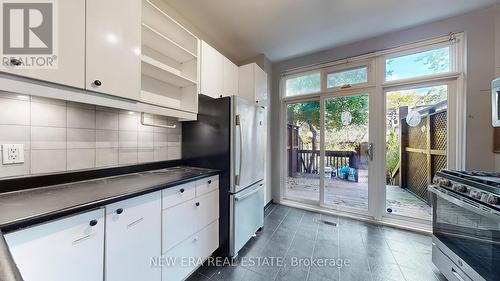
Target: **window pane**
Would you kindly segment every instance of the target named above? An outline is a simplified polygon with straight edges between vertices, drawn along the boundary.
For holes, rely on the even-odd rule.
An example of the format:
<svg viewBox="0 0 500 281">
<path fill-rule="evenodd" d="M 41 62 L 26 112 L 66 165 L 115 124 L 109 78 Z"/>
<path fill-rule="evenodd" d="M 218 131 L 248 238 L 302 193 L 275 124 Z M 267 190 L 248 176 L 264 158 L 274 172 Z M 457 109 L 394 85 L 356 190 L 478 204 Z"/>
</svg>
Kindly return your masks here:
<svg viewBox="0 0 500 281">
<path fill-rule="evenodd" d="M 368 83 L 367 71 L 367 67 L 358 68 L 334 73 L 327 74 L 327 87 L 330 88 L 337 87 L 341 87 L 346 85 L 350 85 L 362 83 Z"/>
<path fill-rule="evenodd" d="M 386 81 L 390 81 L 421 76 L 447 72 L 449 72 L 451 67 L 450 52 L 450 48 L 448 47 L 437 49 L 418 53 L 389 59 L 386 60 Z"/>
<path fill-rule="evenodd" d="M 320 73 L 314 73 L 289 79 L 286 80 L 286 95 L 287 97 L 291 96 L 295 96 L 310 93 L 319 92 L 321 88 L 320 79 Z"/>
</svg>

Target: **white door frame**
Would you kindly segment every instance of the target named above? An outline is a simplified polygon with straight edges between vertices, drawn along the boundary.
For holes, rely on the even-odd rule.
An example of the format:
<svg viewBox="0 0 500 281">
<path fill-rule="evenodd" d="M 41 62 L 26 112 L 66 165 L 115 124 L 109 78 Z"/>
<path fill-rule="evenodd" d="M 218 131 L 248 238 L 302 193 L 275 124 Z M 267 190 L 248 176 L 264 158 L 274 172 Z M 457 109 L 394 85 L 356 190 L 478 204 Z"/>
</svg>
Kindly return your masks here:
<svg viewBox="0 0 500 281">
<path fill-rule="evenodd" d="M 362 88 L 345 91 L 326 94 L 321 96 L 321 110 L 320 115 L 321 121 L 320 150 L 320 175 L 324 175 L 326 143 L 325 124 L 326 121 L 325 116 L 325 101 L 328 99 L 338 97 L 346 97 L 367 94 L 369 99 L 368 136 L 368 143 L 370 144 L 376 142 L 375 135 L 375 130 L 371 128 L 375 124 L 370 120 L 376 114 L 376 110 L 372 105 L 372 100 L 374 96 L 373 86 L 367 88 Z M 374 196 L 376 191 L 373 187 L 377 185 L 371 175 L 376 171 L 374 169 L 377 159 L 374 154 L 373 160 L 369 160 L 368 169 L 368 210 L 363 210 L 354 208 L 350 208 L 345 206 L 329 205 L 325 203 L 325 183 L 324 176 L 320 176 L 320 207 L 331 209 L 337 211 L 345 212 L 367 216 L 374 217 L 374 212 L 376 207 L 370 199 Z"/>
<path fill-rule="evenodd" d="M 427 82 L 418 82 L 402 85 L 385 87 L 383 93 L 383 100 L 384 112 L 386 112 L 386 100 L 387 92 L 413 89 L 427 87 L 446 85 L 448 93 L 447 102 L 448 100 L 447 112 L 447 168 L 452 169 L 462 169 L 461 163 L 459 161 L 463 157 L 462 152 L 458 148 L 463 140 L 459 135 L 459 125 L 461 117 L 459 113 L 458 106 L 460 98 L 459 92 L 457 90 L 458 77 L 454 78 L 449 78 Z M 403 221 L 410 223 L 423 224 L 429 224 L 430 222 L 424 219 L 415 218 L 394 214 L 390 214 L 384 211 L 381 218 L 384 221 L 397 223 Z M 382 201 L 378 203 L 383 205 L 385 211 L 386 205 L 386 190 L 382 191 L 378 197 L 378 199 Z M 384 139 L 383 144 L 387 142 L 385 133 L 382 139 Z M 383 164 L 385 174 L 386 166 L 386 161 Z M 385 155 L 386 152 L 384 147 L 383 154 Z M 384 132 L 386 130 L 384 122 Z"/>
</svg>

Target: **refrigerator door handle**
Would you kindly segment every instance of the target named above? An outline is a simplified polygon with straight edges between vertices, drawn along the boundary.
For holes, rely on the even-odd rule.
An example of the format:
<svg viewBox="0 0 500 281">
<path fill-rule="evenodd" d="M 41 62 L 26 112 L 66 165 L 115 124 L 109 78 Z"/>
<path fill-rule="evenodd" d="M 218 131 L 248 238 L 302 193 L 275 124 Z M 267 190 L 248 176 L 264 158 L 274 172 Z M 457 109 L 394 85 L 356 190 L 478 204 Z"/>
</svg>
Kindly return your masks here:
<svg viewBox="0 0 500 281">
<path fill-rule="evenodd" d="M 243 132 L 241 124 L 240 115 L 236 115 L 236 125 L 239 129 L 239 162 L 238 173 L 235 178 L 235 185 L 240 185 L 240 181 L 242 169 L 243 155 Z"/>
<path fill-rule="evenodd" d="M 259 184 L 259 187 L 243 195 L 237 196 L 234 197 L 235 201 L 241 201 L 249 197 L 258 192 L 262 189 L 263 185 L 264 184 Z"/>
</svg>

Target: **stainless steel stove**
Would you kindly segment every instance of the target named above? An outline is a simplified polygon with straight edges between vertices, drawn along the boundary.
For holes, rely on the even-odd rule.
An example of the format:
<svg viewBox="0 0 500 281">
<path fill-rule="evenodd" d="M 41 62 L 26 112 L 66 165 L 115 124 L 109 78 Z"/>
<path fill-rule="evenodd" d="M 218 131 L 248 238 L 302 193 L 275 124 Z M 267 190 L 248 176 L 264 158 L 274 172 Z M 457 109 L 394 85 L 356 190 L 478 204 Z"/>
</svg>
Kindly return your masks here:
<svg viewBox="0 0 500 281">
<path fill-rule="evenodd" d="M 473 172 L 442 170 L 436 174 L 432 184 L 429 188 L 433 209 L 433 262 L 449 280 L 462 281 L 466 280 L 477 281 L 487 281 L 500 280 L 500 173 Z"/>
</svg>

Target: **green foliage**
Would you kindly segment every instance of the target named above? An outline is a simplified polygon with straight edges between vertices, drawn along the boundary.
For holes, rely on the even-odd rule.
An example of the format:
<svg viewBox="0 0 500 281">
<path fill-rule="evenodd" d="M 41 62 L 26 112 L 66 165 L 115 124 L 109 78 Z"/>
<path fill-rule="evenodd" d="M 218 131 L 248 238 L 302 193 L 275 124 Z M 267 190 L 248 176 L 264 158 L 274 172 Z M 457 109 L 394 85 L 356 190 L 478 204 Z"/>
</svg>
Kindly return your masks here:
<svg viewBox="0 0 500 281">
<path fill-rule="evenodd" d="M 445 71 L 449 69 L 449 51 L 447 48 L 444 48 L 440 49 L 434 50 L 430 52 L 426 52 L 420 56 L 414 61 L 418 62 L 423 62 L 428 68 L 430 70 L 437 72 Z"/>
<path fill-rule="evenodd" d="M 366 125 L 368 120 L 368 95 L 355 95 L 357 96 L 342 97 L 338 97 L 327 99 L 325 103 L 326 120 L 326 130 L 331 132 L 346 127 L 342 124 L 341 117 L 342 112 L 347 111 L 351 112 L 352 118 L 351 125 Z M 300 126 L 305 123 L 310 124 L 318 131 L 320 127 L 320 105 L 319 101 L 311 101 L 309 102 L 302 102 L 288 105 L 289 123 Z"/>
<path fill-rule="evenodd" d="M 320 90 L 320 82 L 321 76 L 319 72 L 318 73 L 314 73 L 289 79 L 286 80 L 286 96 L 294 96 L 302 94 L 317 92 Z"/>
<path fill-rule="evenodd" d="M 330 74 L 327 77 L 327 87 L 329 88 L 336 87 L 340 87 L 346 85 L 350 85 L 359 83 L 363 83 L 367 82 L 367 67 L 358 68 Z"/>
<path fill-rule="evenodd" d="M 332 131 L 339 130 L 346 127 L 342 123 L 341 116 L 342 112 L 347 111 L 351 113 L 352 117 L 351 126 L 362 125 L 367 125 L 368 121 L 369 108 L 369 104 L 368 95 L 354 95 L 356 96 L 341 97 L 337 97 L 326 100 L 325 105 L 326 119 L 325 117 L 326 125 L 326 131 Z"/>
<path fill-rule="evenodd" d="M 426 105 L 432 105 L 446 100 L 448 92 L 446 86 L 437 86 L 414 90 L 407 90 L 391 92 L 388 93 L 386 99 L 387 108 L 397 110 L 402 106 L 412 107 Z"/>
<path fill-rule="evenodd" d="M 392 173 L 393 173 L 397 166 L 400 160 L 399 158 L 400 142 L 399 138 L 394 129 L 391 129 L 387 138 L 386 149 L 386 164 L 387 178 L 389 179 Z"/>
</svg>

